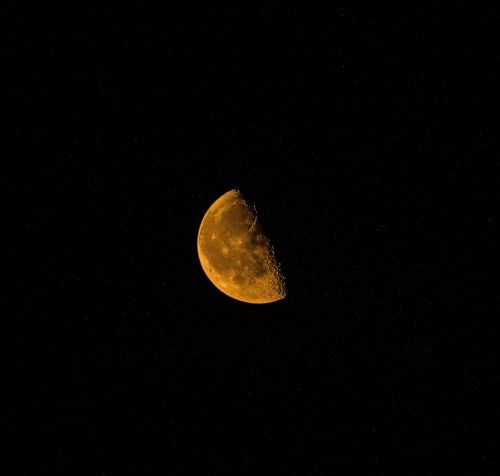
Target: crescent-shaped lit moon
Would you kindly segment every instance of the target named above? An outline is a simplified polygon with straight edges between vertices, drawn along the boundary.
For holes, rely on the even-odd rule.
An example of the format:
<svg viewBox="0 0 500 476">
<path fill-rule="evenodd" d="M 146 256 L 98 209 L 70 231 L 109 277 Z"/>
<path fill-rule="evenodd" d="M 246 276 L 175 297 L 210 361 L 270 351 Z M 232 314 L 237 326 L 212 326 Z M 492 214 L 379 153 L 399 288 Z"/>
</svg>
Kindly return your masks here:
<svg viewBox="0 0 500 476">
<path fill-rule="evenodd" d="M 239 191 L 234 189 L 223 195 L 212 204 L 204 215 L 199 229 L 197 243 L 198 254 L 201 265 L 208 278 L 220 291 L 233 298 L 244 302 L 258 304 L 275 302 L 284 298 L 286 294 L 283 280 L 270 243 L 263 233 L 253 208 L 248 205 Z"/>
</svg>

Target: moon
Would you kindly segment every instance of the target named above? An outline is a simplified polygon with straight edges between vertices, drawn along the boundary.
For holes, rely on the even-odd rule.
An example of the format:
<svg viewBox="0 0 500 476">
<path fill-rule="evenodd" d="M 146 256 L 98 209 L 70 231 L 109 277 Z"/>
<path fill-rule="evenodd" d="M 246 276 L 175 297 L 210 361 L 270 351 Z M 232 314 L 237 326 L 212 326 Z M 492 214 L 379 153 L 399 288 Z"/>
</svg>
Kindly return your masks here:
<svg viewBox="0 0 500 476">
<path fill-rule="evenodd" d="M 198 232 L 197 247 L 200 263 L 209 280 L 221 291 L 232 298 L 248 303 L 257 304 L 271 303 L 283 299 L 286 294 L 284 283 L 270 242 L 263 233 L 257 218 L 255 209 L 245 201 L 239 190 L 232 189 L 217 199 L 209 208 L 203 218 Z"/>
</svg>

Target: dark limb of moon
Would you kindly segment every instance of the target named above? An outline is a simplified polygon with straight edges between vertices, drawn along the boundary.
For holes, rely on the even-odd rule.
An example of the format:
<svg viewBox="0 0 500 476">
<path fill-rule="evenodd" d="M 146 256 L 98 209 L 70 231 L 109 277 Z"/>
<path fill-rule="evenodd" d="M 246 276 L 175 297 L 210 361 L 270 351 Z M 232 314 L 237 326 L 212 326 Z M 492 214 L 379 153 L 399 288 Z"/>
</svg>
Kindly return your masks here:
<svg viewBox="0 0 500 476">
<path fill-rule="evenodd" d="M 201 223 L 198 235 L 198 254 L 203 269 L 212 283 L 220 290 L 231 297 L 248 303 L 267 303 L 276 301 L 285 297 L 285 289 L 281 275 L 269 241 L 263 233 L 254 211 L 245 201 L 239 191 L 231 190 L 215 201 L 206 213 Z"/>
</svg>

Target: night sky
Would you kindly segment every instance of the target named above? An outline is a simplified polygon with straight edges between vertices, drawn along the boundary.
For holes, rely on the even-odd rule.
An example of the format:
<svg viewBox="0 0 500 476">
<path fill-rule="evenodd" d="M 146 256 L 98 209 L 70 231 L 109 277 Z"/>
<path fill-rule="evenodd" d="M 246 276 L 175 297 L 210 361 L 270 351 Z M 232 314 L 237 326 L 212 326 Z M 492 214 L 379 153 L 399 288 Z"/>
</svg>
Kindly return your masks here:
<svg viewBox="0 0 500 476">
<path fill-rule="evenodd" d="M 9 402 L 3 409 L 2 426 L 23 457 L 6 459 L 1 474 L 171 475 L 278 474 L 390 474 L 490 474 L 498 460 L 498 370 L 497 363 L 498 272 L 491 279 L 498 240 L 498 177 L 491 172 L 499 130 L 490 117 L 499 108 L 492 92 L 497 86 L 498 53 L 494 41 L 496 11 L 473 11 L 458 1 L 451 12 L 437 8 L 354 6 L 279 8 L 267 2 L 244 7 L 225 1 L 180 8 L 162 2 L 68 4 L 65 9 L 0 7 L 9 26 L 3 46 L 2 97 L 9 124 L 6 160 L 2 164 L 8 258 L 16 270 L 8 274 L 3 331 L 8 350 L 3 391 Z M 196 239 L 202 217 L 214 200 L 235 187 L 254 205 L 286 278 L 287 299 L 268 305 L 245 304 L 223 295 L 205 277 L 197 256 Z"/>
</svg>

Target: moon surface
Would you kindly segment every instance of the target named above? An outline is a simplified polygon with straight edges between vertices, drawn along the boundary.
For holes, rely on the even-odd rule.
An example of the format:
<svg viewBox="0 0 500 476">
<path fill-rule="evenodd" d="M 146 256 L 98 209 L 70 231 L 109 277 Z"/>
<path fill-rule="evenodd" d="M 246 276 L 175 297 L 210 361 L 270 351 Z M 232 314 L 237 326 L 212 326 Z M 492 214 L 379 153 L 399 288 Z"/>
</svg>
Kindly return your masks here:
<svg viewBox="0 0 500 476">
<path fill-rule="evenodd" d="M 286 294 L 283 280 L 270 243 L 263 233 L 254 209 L 244 199 L 239 190 L 233 189 L 223 195 L 212 204 L 204 215 L 199 229 L 197 243 L 198 254 L 202 268 L 211 282 L 221 291 L 232 298 L 248 303 L 260 304 L 273 302 L 283 299 Z"/>
</svg>

